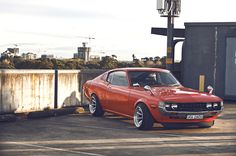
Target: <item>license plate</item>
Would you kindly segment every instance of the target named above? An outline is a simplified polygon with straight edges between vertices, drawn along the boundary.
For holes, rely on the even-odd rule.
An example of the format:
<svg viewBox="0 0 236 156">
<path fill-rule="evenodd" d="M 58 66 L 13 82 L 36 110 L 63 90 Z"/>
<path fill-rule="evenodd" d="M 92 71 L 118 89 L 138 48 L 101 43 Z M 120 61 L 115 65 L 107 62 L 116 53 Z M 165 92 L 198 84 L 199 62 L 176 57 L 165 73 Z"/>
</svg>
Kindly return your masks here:
<svg viewBox="0 0 236 156">
<path fill-rule="evenodd" d="M 186 119 L 192 120 L 193 119 L 203 119 L 203 115 L 187 115 Z"/>
</svg>

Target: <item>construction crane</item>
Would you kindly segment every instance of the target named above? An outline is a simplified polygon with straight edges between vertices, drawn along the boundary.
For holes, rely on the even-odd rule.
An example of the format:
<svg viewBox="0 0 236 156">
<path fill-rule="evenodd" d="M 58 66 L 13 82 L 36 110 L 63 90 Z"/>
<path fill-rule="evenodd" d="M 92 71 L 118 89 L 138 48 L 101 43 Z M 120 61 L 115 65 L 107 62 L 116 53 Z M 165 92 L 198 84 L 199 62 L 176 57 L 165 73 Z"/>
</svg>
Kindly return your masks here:
<svg viewBox="0 0 236 156">
<path fill-rule="evenodd" d="M 90 44 L 90 41 L 96 39 L 94 37 L 90 37 L 89 35 L 89 37 L 81 36 L 75 36 L 78 38 L 82 38 L 90 40 L 89 41 Z"/>
</svg>

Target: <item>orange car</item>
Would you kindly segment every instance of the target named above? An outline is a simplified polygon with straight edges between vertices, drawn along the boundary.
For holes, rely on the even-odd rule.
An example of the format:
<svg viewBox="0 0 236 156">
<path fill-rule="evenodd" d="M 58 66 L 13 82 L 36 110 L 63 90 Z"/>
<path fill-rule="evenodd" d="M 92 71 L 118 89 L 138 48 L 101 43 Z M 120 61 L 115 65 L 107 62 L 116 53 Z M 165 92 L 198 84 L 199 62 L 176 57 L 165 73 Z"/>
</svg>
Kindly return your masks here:
<svg viewBox="0 0 236 156">
<path fill-rule="evenodd" d="M 214 125 L 214 121 L 223 109 L 223 103 L 222 99 L 210 93 L 205 93 L 182 86 L 171 73 L 167 70 L 155 68 L 117 68 L 119 69 L 110 70 L 95 78 L 86 82 L 83 87 L 85 97 L 90 101 L 89 108 L 90 111 L 93 116 L 103 116 L 104 112 L 109 112 L 123 116 L 125 116 L 133 119 L 135 126 L 139 129 L 143 130 L 152 129 L 154 122 L 160 123 L 165 127 L 189 125 L 196 125 L 201 127 L 208 128 Z"/>
</svg>

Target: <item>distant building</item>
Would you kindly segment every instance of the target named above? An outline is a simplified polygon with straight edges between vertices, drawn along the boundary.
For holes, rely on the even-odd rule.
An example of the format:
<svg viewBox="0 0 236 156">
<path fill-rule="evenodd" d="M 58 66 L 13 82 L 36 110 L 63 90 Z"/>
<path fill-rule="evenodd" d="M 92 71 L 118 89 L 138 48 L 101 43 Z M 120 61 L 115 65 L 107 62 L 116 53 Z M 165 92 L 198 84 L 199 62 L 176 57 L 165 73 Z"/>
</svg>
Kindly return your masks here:
<svg viewBox="0 0 236 156">
<path fill-rule="evenodd" d="M 100 56 L 98 55 L 91 55 L 89 58 L 90 61 L 100 61 Z"/>
<path fill-rule="evenodd" d="M 78 53 L 74 53 L 74 57 L 72 58 L 78 58 Z"/>
<path fill-rule="evenodd" d="M 143 62 L 147 62 L 148 60 L 148 58 L 146 56 L 145 58 L 141 58 L 142 63 Z"/>
<path fill-rule="evenodd" d="M 81 43 L 83 44 L 83 47 L 78 47 L 78 54 L 77 58 L 79 58 L 85 61 L 85 62 L 89 61 L 89 57 L 91 48 L 90 47 L 86 47 L 86 43 L 85 42 Z"/>
<path fill-rule="evenodd" d="M 19 48 L 7 48 L 7 52 L 8 50 L 9 52 L 14 54 L 16 57 L 19 53 Z"/>
<path fill-rule="evenodd" d="M 30 53 L 24 53 L 23 52 L 22 57 L 27 60 L 36 59 L 37 55 L 33 53 L 29 52 Z"/>
<path fill-rule="evenodd" d="M 1 57 L 11 57 L 18 56 L 19 52 L 19 48 L 7 48 L 7 50 L 1 54 Z"/>
<path fill-rule="evenodd" d="M 49 55 L 45 54 L 41 55 L 41 58 L 44 59 L 48 58 L 49 59 L 53 59 L 54 57 L 54 55 L 50 54 Z"/>
</svg>

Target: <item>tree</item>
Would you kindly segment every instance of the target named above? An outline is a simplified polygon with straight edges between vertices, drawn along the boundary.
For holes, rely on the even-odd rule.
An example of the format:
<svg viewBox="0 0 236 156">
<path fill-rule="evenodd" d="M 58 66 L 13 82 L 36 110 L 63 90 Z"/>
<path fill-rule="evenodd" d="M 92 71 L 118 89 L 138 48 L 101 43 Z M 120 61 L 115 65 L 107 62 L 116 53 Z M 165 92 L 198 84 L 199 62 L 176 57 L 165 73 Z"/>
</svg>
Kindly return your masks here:
<svg viewBox="0 0 236 156">
<path fill-rule="evenodd" d="M 19 60 L 15 61 L 15 68 L 18 69 L 38 69 L 36 68 L 37 66 L 37 60 Z"/>
<path fill-rule="evenodd" d="M 117 59 L 117 56 L 113 54 L 114 55 L 111 55 L 112 58 Z"/>
<path fill-rule="evenodd" d="M 39 61 L 37 61 L 36 68 L 37 69 L 54 69 L 54 65 L 50 59 L 42 59 Z"/>
<path fill-rule="evenodd" d="M 143 62 L 138 60 L 137 58 L 133 63 L 132 66 L 135 67 L 144 67 L 144 66 Z"/>
<path fill-rule="evenodd" d="M 133 65 L 133 63 L 125 62 L 118 62 L 118 68 L 132 67 Z"/>
<path fill-rule="evenodd" d="M 133 61 L 137 59 L 135 55 L 133 53 L 132 55 Z"/>
<path fill-rule="evenodd" d="M 2 59 L 0 62 L 0 69 L 14 69 L 15 67 L 13 61 L 9 59 Z"/>
<path fill-rule="evenodd" d="M 100 64 L 96 61 L 88 61 L 85 66 L 90 69 L 100 69 Z"/>
<path fill-rule="evenodd" d="M 154 59 L 154 61 L 160 61 L 161 58 L 158 56 L 157 55 Z"/>
<path fill-rule="evenodd" d="M 118 64 L 118 61 L 112 57 L 108 56 L 104 56 L 106 57 L 103 57 L 99 64 L 100 64 L 101 68 L 106 69 L 110 69 L 117 68 Z"/>
<path fill-rule="evenodd" d="M 63 60 L 55 59 L 51 59 L 51 61 L 53 64 L 54 68 L 61 69 L 65 69 L 65 61 Z"/>
<path fill-rule="evenodd" d="M 149 61 L 153 61 L 153 57 L 149 57 Z"/>
<path fill-rule="evenodd" d="M 163 56 L 160 60 L 162 64 L 162 67 L 165 68 L 166 66 L 166 56 Z"/>
</svg>

